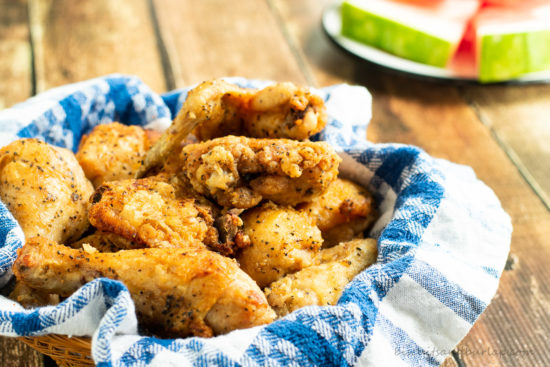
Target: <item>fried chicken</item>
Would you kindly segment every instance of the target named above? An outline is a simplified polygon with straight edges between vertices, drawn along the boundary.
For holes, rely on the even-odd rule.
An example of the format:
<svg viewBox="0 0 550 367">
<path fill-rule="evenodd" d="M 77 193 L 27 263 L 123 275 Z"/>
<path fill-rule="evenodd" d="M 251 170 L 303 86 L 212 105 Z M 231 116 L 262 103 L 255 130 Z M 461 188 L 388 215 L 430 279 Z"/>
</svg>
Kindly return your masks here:
<svg viewBox="0 0 550 367">
<path fill-rule="evenodd" d="M 245 248 L 238 257 L 241 268 L 255 280 L 262 288 L 289 273 L 295 272 L 313 264 L 313 260 L 322 244 L 321 234 L 311 217 L 290 207 L 281 207 L 268 203 L 260 207 L 249 210 L 242 215 L 244 223 L 244 231 L 250 238 L 251 243 L 249 247 Z"/>
<path fill-rule="evenodd" d="M 260 90 L 239 88 L 222 80 L 216 80 L 203 83 L 197 87 L 199 93 L 205 93 L 205 89 L 213 89 L 218 91 L 215 98 L 221 101 L 217 106 L 227 112 L 205 121 L 195 129 L 194 133 L 199 140 L 206 140 L 228 135 L 240 135 L 259 138 L 285 138 L 299 140 L 303 140 L 322 130 L 326 124 L 326 110 L 323 100 L 318 96 L 310 92 L 309 88 L 299 87 L 289 82 L 275 84 Z"/>
<path fill-rule="evenodd" d="M 362 234 L 376 218 L 376 210 L 374 206 L 374 201 L 371 194 L 364 188 L 348 180 L 344 179 L 338 178 L 329 185 L 326 192 L 311 202 L 300 204 L 298 209 L 308 213 L 315 218 L 315 222 L 318 227 L 322 231 L 325 247 L 329 247 L 337 244 L 341 242 L 349 241 L 358 235 Z"/>
<path fill-rule="evenodd" d="M 79 146 L 76 156 L 86 175 L 96 187 L 107 181 L 121 180 L 135 177 L 137 171 L 141 165 L 146 153 L 155 141 L 160 137 L 160 133 L 144 129 L 138 126 L 129 126 L 115 122 L 108 124 L 102 124 L 95 127 L 89 135 L 85 135 L 81 140 Z"/>
<path fill-rule="evenodd" d="M 16 280 L 15 286 L 11 293 L 10 292 L 9 298 L 13 299 L 24 307 L 29 308 L 38 307 L 57 304 L 60 302 L 60 298 L 58 294 L 50 293 L 42 291 L 37 290 L 30 287 L 22 281 Z"/>
<path fill-rule="evenodd" d="M 145 173 L 162 164 L 170 154 L 178 149 L 182 141 L 193 131 L 200 141 L 228 135 L 243 135 L 260 138 L 285 138 L 303 140 L 322 130 L 326 123 L 326 109 L 322 99 L 305 88 L 297 87 L 290 83 L 279 83 L 259 91 L 254 89 L 245 89 L 221 80 L 205 81 L 190 91 L 182 107 L 171 125 L 147 154 L 143 165 L 137 176 L 142 178 Z"/>
<path fill-rule="evenodd" d="M 18 257 L 13 267 L 14 275 L 32 288 L 67 297 L 85 283 L 101 276 L 122 281 L 130 292 L 136 307 L 138 318 L 147 329 L 167 337 L 206 336 L 225 333 L 238 328 L 246 328 L 271 322 L 276 317 L 258 286 L 239 268 L 235 261 L 205 249 L 184 249 L 174 248 L 129 250 L 112 253 L 89 252 L 69 248 L 43 238 L 31 238 L 18 252 Z"/>
<path fill-rule="evenodd" d="M 217 243 L 209 244 L 210 248 L 226 256 L 233 256 L 239 251 L 249 246 L 251 242 L 249 236 L 243 230 L 244 223 L 239 214 L 243 211 L 239 209 L 231 209 L 224 212 L 217 217 L 215 223 L 219 236 L 219 240 Z"/>
<path fill-rule="evenodd" d="M 257 205 L 262 199 L 271 200 L 279 204 L 292 205 L 311 200 L 324 192 L 328 186 L 338 176 L 338 166 L 341 159 L 327 143 L 319 142 L 300 142 L 283 139 L 258 139 L 242 137 L 228 136 L 201 143 L 186 145 L 182 151 L 182 174 L 185 175 L 196 191 L 211 198 L 222 206 L 230 208 L 250 208 Z"/>
<path fill-rule="evenodd" d="M 198 205 L 194 198 L 177 199 L 174 187 L 167 183 L 153 178 L 137 179 L 108 182 L 99 187 L 91 198 L 92 205 L 89 211 L 89 219 L 92 225 L 101 231 L 115 233 L 143 247 L 202 247 L 204 242 L 208 242 L 210 237 L 217 237 L 217 233 L 213 226 L 214 219 L 211 213 L 204 206 Z"/>
<path fill-rule="evenodd" d="M 120 250 L 124 250 L 145 248 L 146 247 L 119 235 L 113 233 L 98 231 L 68 245 L 75 249 L 85 249 L 90 251 L 90 247 L 100 252 L 116 252 Z"/>
<path fill-rule="evenodd" d="M 0 198 L 21 226 L 26 237 L 41 235 L 55 241 L 63 242 L 75 240 L 81 236 L 89 226 L 87 217 L 88 211 L 88 200 L 93 191 L 93 187 L 84 174 L 73 153 L 63 148 L 55 147 L 35 139 L 20 139 L 0 149 Z"/>
<path fill-rule="evenodd" d="M 335 305 L 339 299 L 346 285 L 358 274 L 376 261 L 377 253 L 377 242 L 373 239 L 358 239 L 349 242 L 345 242 L 329 249 L 321 250 L 314 260 L 314 265 L 287 276 L 271 284 L 265 291 L 269 303 L 279 316 L 283 316 L 302 307 L 312 305 Z"/>
</svg>

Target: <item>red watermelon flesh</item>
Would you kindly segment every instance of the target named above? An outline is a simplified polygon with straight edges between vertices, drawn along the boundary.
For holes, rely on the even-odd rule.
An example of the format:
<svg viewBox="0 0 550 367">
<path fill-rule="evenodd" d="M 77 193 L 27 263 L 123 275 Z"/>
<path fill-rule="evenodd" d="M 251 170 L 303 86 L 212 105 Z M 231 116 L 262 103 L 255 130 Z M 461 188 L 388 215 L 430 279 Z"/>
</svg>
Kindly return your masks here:
<svg viewBox="0 0 550 367">
<path fill-rule="evenodd" d="M 476 79 L 477 77 L 476 57 L 475 30 L 473 24 L 473 19 L 468 22 L 464 36 L 459 45 L 455 54 L 448 67 L 450 69 L 457 75 L 468 78 Z"/>
</svg>

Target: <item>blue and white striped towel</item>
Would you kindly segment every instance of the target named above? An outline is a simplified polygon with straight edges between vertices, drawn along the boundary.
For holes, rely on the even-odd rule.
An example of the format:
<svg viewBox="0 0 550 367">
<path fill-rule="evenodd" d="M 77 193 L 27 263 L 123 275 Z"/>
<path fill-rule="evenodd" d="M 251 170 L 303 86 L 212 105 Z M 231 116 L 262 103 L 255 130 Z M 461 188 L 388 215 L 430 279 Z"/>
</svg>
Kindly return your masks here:
<svg viewBox="0 0 550 367">
<path fill-rule="evenodd" d="M 92 355 L 98 366 L 188 366 L 192 365 L 249 366 L 331 366 L 437 366 L 465 335 L 494 296 L 509 249 L 512 224 L 493 192 L 477 179 L 471 169 L 431 157 L 417 147 L 394 144 L 371 144 L 364 140 L 370 115 L 371 96 L 364 88 L 339 85 L 317 91 L 326 101 L 330 117 L 328 125 L 318 138 L 326 140 L 343 153 L 342 174 L 358 181 L 371 189 L 380 205 L 381 217 L 370 233 L 377 238 L 379 250 L 378 262 L 357 276 L 347 288 L 336 306 L 303 308 L 269 325 L 235 332 L 210 339 L 194 338 L 168 340 L 139 336 L 133 303 L 127 290 L 119 281 L 97 279 L 87 284 L 60 305 L 27 310 L 7 298 L 0 298 L 0 334 L 10 336 L 42 335 L 49 333 L 92 336 Z M 161 129 L 166 127 L 186 96 L 186 90 L 178 90 L 159 97 L 137 78 L 118 75 L 112 75 L 49 91 L 0 113 L 0 146 L 20 137 L 38 137 L 50 143 L 75 149 L 81 136 L 97 124 L 118 121 Z M 24 242 L 22 231 L 4 205 L 0 203 L 0 270 L 9 278 L 16 251 Z M 231 81 L 247 87 L 260 87 L 264 82 L 235 78 Z"/>
</svg>

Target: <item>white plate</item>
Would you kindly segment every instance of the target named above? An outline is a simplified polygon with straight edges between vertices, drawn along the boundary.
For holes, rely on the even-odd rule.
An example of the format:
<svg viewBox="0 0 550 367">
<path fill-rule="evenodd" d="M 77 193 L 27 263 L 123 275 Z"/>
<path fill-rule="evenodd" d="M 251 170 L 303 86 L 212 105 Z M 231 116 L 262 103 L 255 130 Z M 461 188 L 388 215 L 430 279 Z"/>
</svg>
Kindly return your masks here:
<svg viewBox="0 0 550 367">
<path fill-rule="evenodd" d="M 427 65 L 408 60 L 358 42 L 341 35 L 340 3 L 336 3 L 329 6 L 324 10 L 322 20 L 322 25 L 325 32 L 333 42 L 346 51 L 360 58 L 380 66 L 404 73 L 426 78 L 453 81 L 473 83 L 479 83 L 474 70 L 468 70 L 456 68 L 454 66 L 443 68 Z M 504 81 L 504 83 L 523 83 L 550 82 L 550 71 L 531 73 L 520 78 Z"/>
</svg>

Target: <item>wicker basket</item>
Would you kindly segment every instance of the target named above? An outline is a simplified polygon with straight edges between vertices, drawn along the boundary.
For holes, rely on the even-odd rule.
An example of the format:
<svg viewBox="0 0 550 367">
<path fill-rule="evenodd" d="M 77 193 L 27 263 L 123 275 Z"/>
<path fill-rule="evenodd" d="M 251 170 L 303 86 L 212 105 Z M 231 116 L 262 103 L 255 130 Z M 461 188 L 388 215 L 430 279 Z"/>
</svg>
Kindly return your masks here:
<svg viewBox="0 0 550 367">
<path fill-rule="evenodd" d="M 53 359 L 59 366 L 64 367 L 95 366 L 91 356 L 91 340 L 87 337 L 70 337 L 62 335 L 51 334 L 49 335 L 34 337 L 19 337 L 18 339 L 40 352 L 47 355 Z"/>
</svg>

